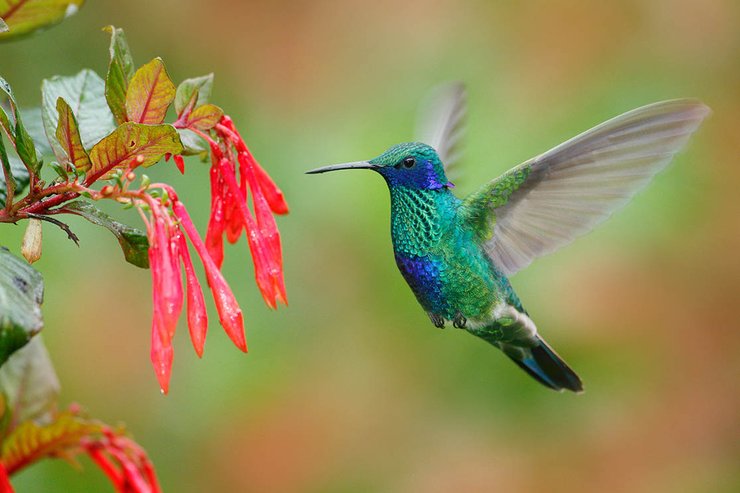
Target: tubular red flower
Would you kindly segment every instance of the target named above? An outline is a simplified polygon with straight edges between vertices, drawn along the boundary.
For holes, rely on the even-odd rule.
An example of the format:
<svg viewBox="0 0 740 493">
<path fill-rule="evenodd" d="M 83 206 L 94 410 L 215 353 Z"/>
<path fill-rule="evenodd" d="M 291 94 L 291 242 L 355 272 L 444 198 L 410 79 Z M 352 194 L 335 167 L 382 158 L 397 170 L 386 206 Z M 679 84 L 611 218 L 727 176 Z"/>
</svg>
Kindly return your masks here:
<svg viewBox="0 0 740 493">
<path fill-rule="evenodd" d="M 198 357 L 202 357 L 204 347 L 208 321 L 204 298 L 201 286 L 194 271 L 187 245 L 184 236 L 179 233 L 179 239 L 180 243 L 179 250 L 186 276 L 187 308 L 187 316 L 188 324 L 191 340 Z"/>
<path fill-rule="evenodd" d="M 243 351 L 247 351 L 242 312 L 231 290 L 216 264 L 210 256 L 206 247 L 198 234 L 184 205 L 177 200 L 173 205 L 173 211 L 180 221 L 181 225 L 201 259 L 203 263 L 210 288 L 214 297 L 220 322 L 227 334 L 237 347 Z"/>
<path fill-rule="evenodd" d="M 173 156 L 174 161 L 177 167 L 181 174 L 185 174 L 185 165 L 183 156 L 178 154 Z"/>
<path fill-rule="evenodd" d="M 162 342 L 168 345 L 173 337 L 182 308 L 183 300 L 183 290 L 178 258 L 178 241 L 173 239 L 174 226 L 171 225 L 166 211 L 154 201 L 151 201 L 153 218 L 150 223 L 149 239 L 150 247 L 148 252 L 153 283 L 153 303 L 157 307 L 160 319 L 156 326 L 159 331 Z"/>
<path fill-rule="evenodd" d="M 169 384 L 174 354 L 171 344 L 165 344 L 161 339 L 160 335 L 162 331 L 157 326 L 157 322 L 160 318 L 157 313 L 158 309 L 155 305 L 154 311 L 153 324 L 151 338 L 151 348 L 150 357 L 161 389 L 164 394 L 168 394 Z"/>
<path fill-rule="evenodd" d="M 223 185 L 218 168 L 212 167 L 210 171 L 211 191 L 211 212 L 207 229 L 206 238 L 206 247 L 211 257 L 220 269 L 223 262 L 224 255 L 223 246 L 223 235 L 225 228 L 225 216 L 223 195 L 222 191 Z"/>
<path fill-rule="evenodd" d="M 102 431 L 102 437 L 84 437 L 80 443 L 82 447 L 108 477 L 118 493 L 161 493 L 159 485 L 151 463 L 146 454 L 136 443 L 124 436 L 120 436 L 106 426 Z"/>
<path fill-rule="evenodd" d="M 255 272 L 256 281 L 266 303 L 272 308 L 276 308 L 276 300 L 275 284 L 272 279 L 271 256 L 271 249 L 265 238 L 261 233 L 256 220 L 252 217 L 251 212 L 247 206 L 246 202 L 238 202 L 242 217 L 246 226 L 248 242 L 252 256 Z M 228 173 L 228 165 L 225 159 L 222 159 L 221 166 L 226 185 L 233 190 L 237 188 L 235 177 Z"/>
<path fill-rule="evenodd" d="M 267 275 L 273 285 L 273 304 L 277 301 L 287 304 L 287 298 L 282 271 L 282 252 L 280 236 L 276 223 L 256 178 L 253 166 L 253 161 L 249 159 L 248 153 L 240 152 L 238 157 L 240 164 L 240 173 L 244 175 L 252 191 L 252 200 L 259 231 L 268 246 L 266 265 L 262 266 L 267 270 Z"/>
<path fill-rule="evenodd" d="M 277 214 L 283 215 L 289 212 L 288 206 L 283 193 L 266 172 L 253 157 L 250 152 L 248 155 L 253 165 L 257 181 L 272 211 Z"/>
</svg>

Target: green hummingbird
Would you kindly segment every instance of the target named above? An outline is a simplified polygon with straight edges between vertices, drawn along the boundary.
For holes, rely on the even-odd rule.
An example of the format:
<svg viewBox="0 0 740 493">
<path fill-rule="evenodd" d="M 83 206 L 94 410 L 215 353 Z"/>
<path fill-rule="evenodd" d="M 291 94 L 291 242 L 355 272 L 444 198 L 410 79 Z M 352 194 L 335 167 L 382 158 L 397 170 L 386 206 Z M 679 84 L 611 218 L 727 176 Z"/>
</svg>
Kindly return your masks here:
<svg viewBox="0 0 740 493">
<path fill-rule="evenodd" d="M 511 285 L 508 278 L 541 256 L 554 251 L 594 228 L 625 203 L 671 161 L 710 111 L 702 102 L 688 99 L 670 100 L 647 105 L 613 118 L 513 168 L 461 199 L 454 195 L 446 173 L 455 160 L 465 107 L 465 91 L 460 83 L 443 88 L 420 120 L 425 130 L 422 142 L 401 143 L 370 160 L 331 165 L 306 172 L 311 174 L 346 169 L 369 169 L 381 174 L 390 189 L 391 235 L 397 266 L 434 325 L 442 329 L 448 321 L 495 346 L 541 384 L 555 390 L 583 391 L 581 379 L 544 340 Z"/>
</svg>

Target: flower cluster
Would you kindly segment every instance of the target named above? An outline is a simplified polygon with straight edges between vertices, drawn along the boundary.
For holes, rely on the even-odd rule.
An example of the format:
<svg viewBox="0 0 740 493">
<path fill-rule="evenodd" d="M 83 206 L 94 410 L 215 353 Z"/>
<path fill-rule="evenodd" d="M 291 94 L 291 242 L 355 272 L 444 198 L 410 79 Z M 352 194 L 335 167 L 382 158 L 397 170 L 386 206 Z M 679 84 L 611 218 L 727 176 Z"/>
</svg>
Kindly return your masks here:
<svg viewBox="0 0 740 493">
<path fill-rule="evenodd" d="M 152 280 L 153 309 L 151 359 L 162 391 L 167 394 L 173 359 L 172 341 L 182 309 L 185 293 L 187 298 L 186 308 L 188 325 L 192 342 L 198 356 L 202 356 L 208 324 L 204 296 L 193 266 L 185 237 L 187 236 L 201 260 L 205 270 L 207 280 L 215 302 L 220 322 L 229 337 L 240 350 L 247 351 L 242 312 L 230 288 L 199 235 L 184 205 L 178 198 L 174 190 L 167 185 L 159 184 L 148 188 L 160 187 L 165 193 L 154 197 L 147 193 L 136 193 L 137 198 L 143 202 L 150 214 L 148 218 L 143 215 L 144 207 L 139 208 L 145 221 L 150 246 L 148 251 Z M 181 265 L 185 272 L 186 287 L 183 291 Z"/>
<path fill-rule="evenodd" d="M 242 230 L 245 231 L 254 265 L 256 281 L 265 302 L 272 308 L 276 308 L 278 302 L 288 304 L 282 270 L 282 254 L 280 237 L 273 214 L 287 214 L 288 206 L 281 191 L 252 155 L 229 116 L 225 115 L 213 128 L 216 140 L 202 132 L 198 133 L 209 142 L 211 153 L 211 213 L 206 236 L 206 245 L 211 256 L 219 267 L 223 260 L 223 237 L 232 244 L 239 240 Z M 246 202 L 251 195 L 252 211 Z"/>
<path fill-rule="evenodd" d="M 81 440 L 80 445 L 108 477 L 118 493 L 161 493 L 154 469 L 146 453 L 141 447 L 128 437 L 120 435 L 108 427 L 104 427 L 100 436 Z"/>
</svg>

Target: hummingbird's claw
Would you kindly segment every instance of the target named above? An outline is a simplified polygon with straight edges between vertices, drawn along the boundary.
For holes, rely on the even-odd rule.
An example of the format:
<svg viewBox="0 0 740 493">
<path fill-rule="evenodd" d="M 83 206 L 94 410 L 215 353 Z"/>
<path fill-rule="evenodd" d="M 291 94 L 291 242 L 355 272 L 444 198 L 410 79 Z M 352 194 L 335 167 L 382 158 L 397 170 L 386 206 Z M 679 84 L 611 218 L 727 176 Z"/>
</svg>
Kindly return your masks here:
<svg viewBox="0 0 740 493">
<path fill-rule="evenodd" d="M 453 320 L 453 326 L 456 328 L 461 328 L 459 329 L 465 328 L 467 320 L 460 312 L 458 312 Z"/>
<path fill-rule="evenodd" d="M 443 329 L 445 325 L 445 321 L 443 317 L 437 314 L 432 313 L 428 311 L 428 314 L 433 324 L 438 328 Z"/>
</svg>

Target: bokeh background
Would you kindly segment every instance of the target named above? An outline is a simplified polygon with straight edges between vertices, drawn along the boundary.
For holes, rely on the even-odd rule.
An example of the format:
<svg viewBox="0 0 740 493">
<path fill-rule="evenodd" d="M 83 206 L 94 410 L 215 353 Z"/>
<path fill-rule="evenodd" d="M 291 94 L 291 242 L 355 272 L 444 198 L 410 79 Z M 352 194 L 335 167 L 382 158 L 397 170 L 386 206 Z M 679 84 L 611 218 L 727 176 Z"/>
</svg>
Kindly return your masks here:
<svg viewBox="0 0 740 493">
<path fill-rule="evenodd" d="M 38 105 L 41 78 L 87 69 L 106 72 L 108 37 L 99 28 L 111 23 L 124 28 L 138 65 L 161 55 L 173 80 L 216 72 L 214 100 L 232 114 L 254 152 L 286 192 L 292 214 L 280 219 L 290 307 L 271 313 L 258 296 L 245 241 L 228 248 L 225 272 L 245 310 L 250 354 L 242 355 L 213 324 L 203 360 L 196 359 L 183 325 L 176 339 L 176 357 L 170 396 L 161 396 L 149 362 L 150 274 L 124 263 L 111 234 L 74 218 L 69 221 L 82 240 L 78 249 L 57 229 L 45 225 L 44 256 L 37 266 L 46 278 L 45 338 L 63 385 L 62 403 L 78 402 L 103 421 L 123 423 L 152 456 L 165 492 L 727 492 L 740 491 L 740 254 L 740 3 L 730 0 L 578 1 L 493 2 L 448 0 L 395 2 L 128 0 L 124 2 L 89 1 L 79 14 L 44 33 L 0 46 L 0 70 L 25 106 Z M 540 387 L 493 348 L 461 331 L 434 329 L 395 269 L 389 236 L 388 194 L 381 179 L 368 171 L 307 177 L 302 171 L 319 165 L 374 157 L 391 144 L 412 139 L 416 108 L 427 90 L 440 82 L 460 79 L 468 84 L 470 108 L 462 192 L 610 117 L 652 101 L 687 96 L 699 97 L 715 111 L 682 155 L 625 209 L 593 233 L 519 273 L 512 282 L 543 334 L 582 376 L 587 390 L 584 395 L 558 394 Z M 82 474 L 61 461 L 45 461 L 13 478 L 18 492 L 112 491 L 101 472 L 84 459 Z M 193 160 L 183 178 L 167 163 L 151 173 L 174 184 L 204 230 L 208 212 L 207 167 Z M 18 252 L 23 226 L 1 228 L 1 243 Z M 108 209 L 136 225 L 137 217 Z"/>
</svg>

